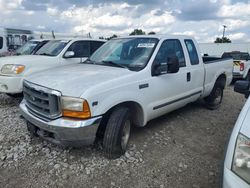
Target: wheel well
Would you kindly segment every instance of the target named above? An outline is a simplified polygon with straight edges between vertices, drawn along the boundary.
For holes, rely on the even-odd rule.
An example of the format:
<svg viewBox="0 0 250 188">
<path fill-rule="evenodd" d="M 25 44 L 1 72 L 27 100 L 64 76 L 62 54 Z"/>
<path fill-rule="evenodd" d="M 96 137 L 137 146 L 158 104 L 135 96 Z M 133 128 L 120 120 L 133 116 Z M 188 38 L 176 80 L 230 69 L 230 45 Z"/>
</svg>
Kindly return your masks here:
<svg viewBox="0 0 250 188">
<path fill-rule="evenodd" d="M 112 112 L 113 111 L 119 107 L 123 106 L 124 107 L 128 107 L 130 111 L 131 116 L 132 124 L 136 126 L 143 126 L 144 120 L 143 110 L 141 106 L 141 105 L 136 102 L 132 101 L 128 101 L 126 102 L 120 103 L 116 105 L 111 108 L 104 114 L 100 124 L 97 131 L 97 137 L 102 138 L 103 138 L 105 131 L 106 127 L 109 117 Z"/>
<path fill-rule="evenodd" d="M 224 90 L 226 83 L 226 75 L 224 73 L 220 75 L 217 79 L 215 83 L 216 84 L 218 84 L 223 87 Z"/>
</svg>

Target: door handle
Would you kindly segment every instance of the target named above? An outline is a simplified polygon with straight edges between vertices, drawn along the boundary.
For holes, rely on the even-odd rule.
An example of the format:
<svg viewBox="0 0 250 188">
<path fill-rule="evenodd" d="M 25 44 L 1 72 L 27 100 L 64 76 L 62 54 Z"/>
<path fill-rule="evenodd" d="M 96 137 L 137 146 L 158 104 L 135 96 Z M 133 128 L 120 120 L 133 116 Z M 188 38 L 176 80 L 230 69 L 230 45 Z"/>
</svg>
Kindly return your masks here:
<svg viewBox="0 0 250 188">
<path fill-rule="evenodd" d="M 189 71 L 187 74 L 187 82 L 191 81 L 191 73 Z"/>
</svg>

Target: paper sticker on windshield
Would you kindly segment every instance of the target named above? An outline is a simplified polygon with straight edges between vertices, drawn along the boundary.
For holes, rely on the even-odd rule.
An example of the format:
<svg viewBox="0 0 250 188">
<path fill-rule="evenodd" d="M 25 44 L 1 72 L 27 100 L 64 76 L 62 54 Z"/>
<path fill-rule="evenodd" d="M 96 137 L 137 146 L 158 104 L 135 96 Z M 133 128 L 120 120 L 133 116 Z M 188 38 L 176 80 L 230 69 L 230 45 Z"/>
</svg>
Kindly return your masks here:
<svg viewBox="0 0 250 188">
<path fill-rule="evenodd" d="M 140 48 L 153 48 L 155 44 L 156 43 L 139 43 L 137 47 Z"/>
</svg>

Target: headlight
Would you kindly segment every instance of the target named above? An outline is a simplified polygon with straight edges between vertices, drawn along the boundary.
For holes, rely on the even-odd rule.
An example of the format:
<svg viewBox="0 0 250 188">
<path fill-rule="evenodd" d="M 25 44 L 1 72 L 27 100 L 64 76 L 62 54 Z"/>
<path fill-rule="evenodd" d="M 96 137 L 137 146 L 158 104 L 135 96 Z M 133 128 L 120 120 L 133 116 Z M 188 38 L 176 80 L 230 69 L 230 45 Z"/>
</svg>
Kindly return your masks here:
<svg viewBox="0 0 250 188">
<path fill-rule="evenodd" d="M 91 117 L 91 115 L 88 103 L 86 100 L 80 98 L 66 97 L 63 96 L 61 99 L 62 103 L 63 116 L 67 117 L 71 117 L 78 118 L 86 119 Z"/>
<path fill-rule="evenodd" d="M 249 184 L 250 184 L 250 139 L 245 136 L 241 134 L 239 134 L 237 140 L 234 156 L 232 167 L 232 171 L 235 173 Z"/>
<path fill-rule="evenodd" d="M 15 75 L 22 73 L 24 71 L 25 67 L 24 65 L 17 65 L 11 64 L 7 64 L 3 66 L 1 70 L 1 73 L 6 74 L 17 74 Z"/>
</svg>

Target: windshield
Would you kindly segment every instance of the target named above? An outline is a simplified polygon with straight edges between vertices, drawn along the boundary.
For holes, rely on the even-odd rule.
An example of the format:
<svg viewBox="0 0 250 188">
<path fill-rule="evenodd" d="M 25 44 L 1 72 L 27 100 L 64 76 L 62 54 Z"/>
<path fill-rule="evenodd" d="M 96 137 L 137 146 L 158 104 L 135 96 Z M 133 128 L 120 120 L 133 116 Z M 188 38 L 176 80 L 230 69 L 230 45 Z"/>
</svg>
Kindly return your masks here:
<svg viewBox="0 0 250 188">
<path fill-rule="evenodd" d="M 54 41 L 50 41 L 47 43 L 42 47 L 34 54 L 38 55 L 43 55 L 52 56 L 56 56 L 62 51 L 69 41 L 59 40 L 52 40 Z"/>
<path fill-rule="evenodd" d="M 117 65 L 117 67 L 126 68 L 130 69 L 131 70 L 140 70 L 144 68 L 152 54 L 155 47 L 158 42 L 158 39 L 154 38 L 124 38 L 120 39 L 115 39 L 111 40 L 106 43 L 101 47 L 91 56 L 89 60 L 94 62 L 97 64 L 112 66 Z"/>
<path fill-rule="evenodd" d="M 233 52 L 231 53 L 224 53 L 222 56 L 222 58 L 233 58 L 235 60 L 248 60 L 249 56 L 249 54 L 247 53 L 237 52 L 239 53 Z"/>
<path fill-rule="evenodd" d="M 22 46 L 16 50 L 16 54 L 19 55 L 28 55 L 32 54 L 32 53 L 35 48 L 39 43 L 38 41 L 29 41 Z"/>
</svg>

